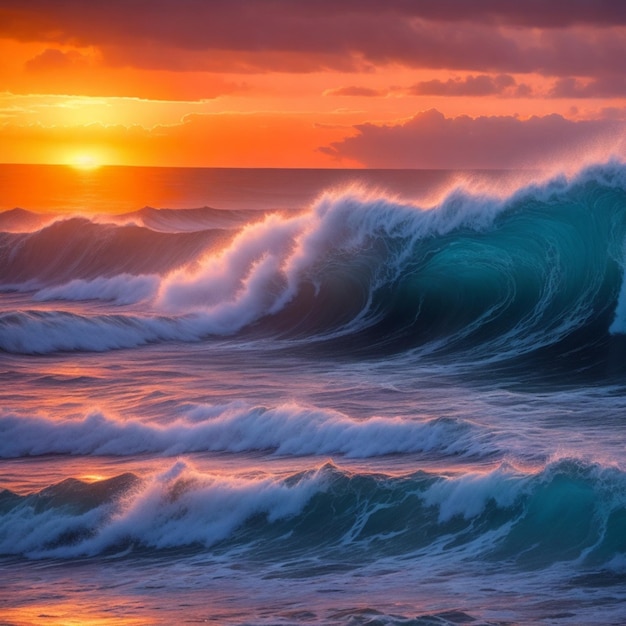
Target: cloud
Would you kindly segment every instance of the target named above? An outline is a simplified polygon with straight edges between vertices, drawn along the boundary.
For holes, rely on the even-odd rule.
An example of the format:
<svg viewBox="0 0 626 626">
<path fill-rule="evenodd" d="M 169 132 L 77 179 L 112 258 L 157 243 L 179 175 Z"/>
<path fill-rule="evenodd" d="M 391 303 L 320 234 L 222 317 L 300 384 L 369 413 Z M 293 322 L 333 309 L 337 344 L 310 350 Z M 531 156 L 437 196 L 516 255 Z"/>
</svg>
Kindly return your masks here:
<svg viewBox="0 0 626 626">
<path fill-rule="evenodd" d="M 601 98 L 622 97 L 626 96 L 626 76 L 623 74 L 618 74 L 585 81 L 571 77 L 565 77 L 557 80 L 550 91 L 550 96 L 556 98 Z"/>
<path fill-rule="evenodd" d="M 612 0 L 568 0 L 511 2 L 452 0 L 356 0 L 300 2 L 289 0 L 158 0 L 148 3 L 144 0 L 61 0 L 53 3 L 46 0 L 3 0 L 0 10 L 0 35 L 14 39 L 99 47 L 107 64 L 177 71 L 278 71 L 305 72 L 329 70 L 355 71 L 386 64 L 402 64 L 411 67 L 506 73 L 536 72 L 557 76 L 591 76 L 622 72 L 626 64 L 626 4 Z"/>
<path fill-rule="evenodd" d="M 365 87 L 349 86 L 325 90 L 323 94 L 325 96 L 339 96 L 362 97 L 376 97 L 385 96 L 387 92 Z"/>
<path fill-rule="evenodd" d="M 75 67 L 85 68 L 89 66 L 89 59 L 77 51 L 72 50 L 65 52 L 58 49 L 48 48 L 38 55 L 26 62 L 25 67 L 28 71 L 35 72 L 47 72 L 57 70 L 63 70 Z"/>
<path fill-rule="evenodd" d="M 222 167 L 327 167 L 333 164 L 379 168 L 469 169 L 539 168 L 550 158 L 566 155 L 570 162 L 582 153 L 624 138 L 626 126 L 624 110 L 605 110 L 604 120 L 570 121 L 558 115 L 520 119 L 513 116 L 467 117 L 446 117 L 436 109 L 419 113 L 402 124 L 388 125 L 363 124 L 349 127 L 316 123 L 307 115 L 259 114 L 194 114 L 185 116 L 180 123 L 152 127 L 95 124 L 75 126 L 56 126 L 0 124 L 0 160 L 7 162 L 57 162 L 79 152 L 92 152 L 104 155 L 113 162 L 135 164 Z"/>
<path fill-rule="evenodd" d="M 521 83 L 517 85 L 515 91 L 514 96 L 518 98 L 524 98 L 529 97 L 533 95 L 533 88 L 529 85 L 525 83 Z"/>
<path fill-rule="evenodd" d="M 182 30 L 191 30 L 192 41 L 200 37 L 203 30 L 212 31 L 211 22 L 202 23 L 200 18 L 211 18 L 220 26 L 239 21 L 245 27 L 239 39 L 243 40 L 249 34 L 245 29 L 255 20 L 280 21 L 280 16 L 291 22 L 358 18 L 363 17 L 373 20 L 393 16 L 400 20 L 415 18 L 438 22 L 456 23 L 460 22 L 489 23 L 541 28 L 560 28 L 576 25 L 590 25 L 603 26 L 626 25 L 626 6 L 617 0 L 552 0 L 548 3 L 543 0 L 527 0 L 523 2 L 484 0 L 403 0 L 317 0 L 313 2 L 295 2 L 291 0 L 181 0 L 94 0 L 58 0 L 52 4 L 49 0 L 3 0 L 2 7 L 6 27 L 25 39 L 35 31 L 51 33 L 50 26 L 64 24 L 76 33 L 89 22 L 93 31 L 117 23 L 119 30 L 141 27 L 135 32 L 141 37 L 147 30 L 157 32 L 162 36 Z"/>
<path fill-rule="evenodd" d="M 523 120 L 513 116 L 486 116 L 474 118 L 466 116 L 448 118 L 435 109 L 417 114 L 404 124 L 388 125 L 361 124 L 355 127 L 359 133 L 320 149 L 325 153 L 338 159 L 353 159 L 368 167 L 379 168 L 389 167 L 393 168 L 492 169 L 523 167 L 540 167 L 550 156 L 564 153 L 570 155 L 607 140 L 624 137 L 625 127 L 622 123 L 608 120 L 570 121 L 559 115 L 550 115 Z"/>
<path fill-rule="evenodd" d="M 407 88 L 397 86 L 386 89 L 378 89 L 356 86 L 349 86 L 327 89 L 322 95 L 327 96 L 370 97 L 384 97 L 390 94 L 401 95 L 422 96 L 465 97 L 477 97 L 497 95 L 509 97 L 525 98 L 531 96 L 533 92 L 532 87 L 525 83 L 517 83 L 514 77 L 508 74 L 502 74 L 492 75 L 482 74 L 463 77 L 451 78 L 447 80 L 435 79 L 419 82 Z"/>
<path fill-rule="evenodd" d="M 408 93 L 415 95 L 458 96 L 480 96 L 501 94 L 510 88 L 516 85 L 516 81 L 511 75 L 504 74 L 494 76 L 482 75 L 451 79 L 444 81 L 438 79 L 420 82 L 410 88 Z"/>
<path fill-rule="evenodd" d="M 613 120 L 617 120 L 626 121 L 626 107 L 603 107 L 600 112 L 600 116 L 602 119 Z"/>
<path fill-rule="evenodd" d="M 552 0 L 548 2 L 541 0 L 508 1 L 478 0 L 434 0 L 422 2 L 399 2 L 390 2 L 398 10 L 400 5 L 411 14 L 420 16 L 426 19 L 449 22 L 472 21 L 490 22 L 535 28 L 560 28 L 578 24 L 611 25 L 626 24 L 626 8 L 622 3 L 611 0 Z"/>
<path fill-rule="evenodd" d="M 88 96 L 134 97 L 159 100 L 204 100 L 247 90 L 245 86 L 226 79 L 223 74 L 210 75 L 200 72 L 166 70 L 150 72 L 132 67 L 116 67 L 103 63 L 102 52 L 89 48 L 84 50 L 48 48 L 23 63 L 25 82 L 13 81 L 5 77 L 5 89 L 14 93 L 56 94 L 60 93 Z"/>
</svg>

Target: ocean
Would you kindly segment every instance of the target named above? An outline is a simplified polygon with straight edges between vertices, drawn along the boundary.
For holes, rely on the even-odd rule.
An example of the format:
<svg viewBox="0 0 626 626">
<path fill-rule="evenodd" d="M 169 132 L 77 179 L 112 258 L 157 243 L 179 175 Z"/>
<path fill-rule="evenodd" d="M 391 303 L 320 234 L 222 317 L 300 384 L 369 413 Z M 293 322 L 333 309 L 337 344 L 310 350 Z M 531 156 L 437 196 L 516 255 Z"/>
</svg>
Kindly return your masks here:
<svg viewBox="0 0 626 626">
<path fill-rule="evenodd" d="M 0 165 L 0 625 L 50 624 L 399 625 L 626 624 L 626 165 L 608 161 L 567 173 L 326 170 L 257 170 L 106 167 L 90 170 L 51 166 Z"/>
</svg>

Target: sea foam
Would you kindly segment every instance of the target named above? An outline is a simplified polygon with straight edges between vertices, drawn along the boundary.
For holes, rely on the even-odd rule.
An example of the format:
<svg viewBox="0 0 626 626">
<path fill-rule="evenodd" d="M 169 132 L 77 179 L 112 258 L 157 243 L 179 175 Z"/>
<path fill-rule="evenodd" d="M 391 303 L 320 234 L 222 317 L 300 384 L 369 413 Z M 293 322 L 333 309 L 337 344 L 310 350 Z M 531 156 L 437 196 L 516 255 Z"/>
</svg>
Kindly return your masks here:
<svg viewBox="0 0 626 626">
<path fill-rule="evenodd" d="M 321 455 L 336 454 L 359 458 L 411 452 L 432 452 L 479 457 L 492 454 L 497 450 L 484 432 L 470 422 L 451 418 L 417 419 L 373 417 L 357 420 L 337 411 L 286 404 L 275 407 L 252 406 L 237 402 L 219 406 L 195 407 L 187 416 L 163 425 L 111 418 L 99 412 L 94 412 L 81 419 L 59 421 L 51 418 L 10 415 L 0 415 L 0 457 L 6 458 L 52 454 L 95 455 L 131 455 L 153 453 L 174 456 L 179 454 L 204 451 L 220 451 L 237 452 L 268 450 L 278 455 Z"/>
</svg>

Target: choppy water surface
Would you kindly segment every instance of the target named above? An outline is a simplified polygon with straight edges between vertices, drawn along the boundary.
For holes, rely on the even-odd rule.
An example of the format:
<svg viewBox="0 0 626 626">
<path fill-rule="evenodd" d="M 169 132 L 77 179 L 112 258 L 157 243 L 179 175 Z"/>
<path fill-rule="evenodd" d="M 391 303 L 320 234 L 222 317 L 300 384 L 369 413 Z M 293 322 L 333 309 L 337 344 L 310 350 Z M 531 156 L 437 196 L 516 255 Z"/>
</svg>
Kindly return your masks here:
<svg viewBox="0 0 626 626">
<path fill-rule="evenodd" d="M 0 499 L 0 611 L 3 623 L 163 624 L 206 621 L 223 624 L 382 624 L 549 623 L 622 624 L 626 618 L 625 330 L 626 169 L 615 162 L 497 194 L 479 194 L 462 184 L 427 204 L 428 190 L 443 182 L 430 173 L 389 174 L 387 192 L 381 172 L 373 185 L 345 186 L 346 176 L 272 174 L 277 206 L 273 207 L 264 172 L 245 172 L 248 188 L 265 190 L 257 204 L 251 191 L 239 207 L 192 208 L 152 209 L 114 215 L 16 211 L 0 213 Z M 157 179 L 189 175 L 166 170 L 151 172 Z"/>
</svg>

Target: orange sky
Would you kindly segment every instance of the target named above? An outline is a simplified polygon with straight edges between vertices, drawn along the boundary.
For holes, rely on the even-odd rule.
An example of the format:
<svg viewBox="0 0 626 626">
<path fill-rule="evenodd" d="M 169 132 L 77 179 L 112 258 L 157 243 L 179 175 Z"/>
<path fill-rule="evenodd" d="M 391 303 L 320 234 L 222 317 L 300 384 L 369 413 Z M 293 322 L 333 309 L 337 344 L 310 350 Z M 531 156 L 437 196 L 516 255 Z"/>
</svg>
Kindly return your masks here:
<svg viewBox="0 0 626 626">
<path fill-rule="evenodd" d="M 568 0 L 513 2 L 450 0 L 318 0 L 311 2 L 283 0 L 0 0 L 0 162 L 246 167 L 508 167 L 534 165 L 540 157 L 599 149 L 622 156 L 626 102 L 626 10 L 622 3 L 605 0 Z"/>
</svg>

